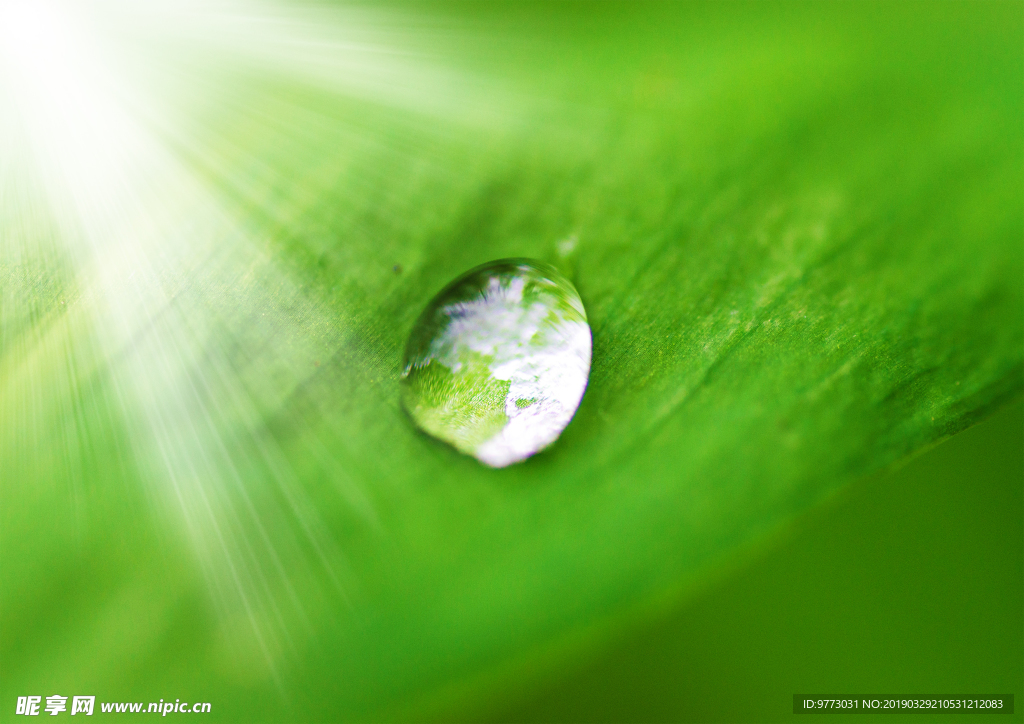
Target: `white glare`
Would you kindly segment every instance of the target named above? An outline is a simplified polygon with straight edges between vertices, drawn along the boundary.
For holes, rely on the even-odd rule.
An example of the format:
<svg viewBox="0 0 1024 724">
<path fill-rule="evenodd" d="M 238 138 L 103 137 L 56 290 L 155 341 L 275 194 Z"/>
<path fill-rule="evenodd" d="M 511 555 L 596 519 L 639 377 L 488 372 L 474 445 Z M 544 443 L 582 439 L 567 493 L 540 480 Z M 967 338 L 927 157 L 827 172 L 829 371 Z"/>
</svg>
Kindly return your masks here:
<svg viewBox="0 0 1024 724">
<path fill-rule="evenodd" d="M 266 240 L 220 201 L 169 141 L 188 122 L 189 105 L 174 107 L 174 94 L 216 105 L 223 90 L 196 66 L 208 62 L 212 71 L 271 73 L 349 96 L 437 115 L 451 102 L 469 113 L 469 96 L 451 76 L 379 43 L 364 13 L 288 8 L 256 3 L 66 3 L 32 0 L 0 4 L 0 95 L 4 138 L 6 183 L 40 188 L 82 291 L 74 313 L 88 320 L 96 336 L 83 341 L 83 330 L 66 331 L 68 347 L 91 348 L 91 354 L 76 353 L 79 377 L 107 369 L 133 435 L 134 459 L 153 484 L 153 502 L 166 520 L 178 520 L 202 562 L 226 616 L 246 616 L 269 662 L 297 643 L 287 621 L 308 620 L 309 613 L 292 585 L 303 549 L 316 550 L 316 565 L 342 588 L 344 560 L 262 420 L 314 371 L 308 361 L 331 356 L 346 332 L 266 253 Z M 0 397 L 42 400 L 38 364 L 44 356 L 39 335 L 0 366 Z M 263 499 L 272 493 L 284 499 L 296 524 L 293 531 L 269 533 Z M 260 352 L 241 370 L 230 350 L 245 335 Z M 363 491 L 352 488 L 341 492 L 368 522 L 374 517 Z M 5 195 L 0 220 L 28 213 L 16 194 Z M 253 489 L 253 465 L 276 490 Z M 258 451 L 259 461 L 238 460 L 238 450 Z M 248 310 L 262 310 L 256 328 L 243 315 Z M 201 144 L 185 137 L 185 149 L 203 155 Z M 10 260 L 25 250 L 8 247 L 0 251 Z M 62 416 L 64 401 L 51 403 Z M 16 237 L 0 226 L 9 244 Z"/>
</svg>

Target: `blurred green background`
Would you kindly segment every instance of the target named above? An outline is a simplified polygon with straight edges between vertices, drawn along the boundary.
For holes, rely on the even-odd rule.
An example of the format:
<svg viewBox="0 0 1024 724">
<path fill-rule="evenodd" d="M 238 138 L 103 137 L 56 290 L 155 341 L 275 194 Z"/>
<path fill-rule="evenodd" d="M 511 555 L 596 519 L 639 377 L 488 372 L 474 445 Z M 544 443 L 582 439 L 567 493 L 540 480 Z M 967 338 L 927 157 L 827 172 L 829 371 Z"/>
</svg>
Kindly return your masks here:
<svg viewBox="0 0 1024 724">
<path fill-rule="evenodd" d="M 1019 2 L 411 3 L 404 4 L 38 2 L 0 7 L 0 721 L 11 720 L 18 695 L 96 695 L 98 702 L 211 701 L 215 721 L 641 720 L 760 721 L 791 717 L 792 694 L 1022 695 L 1021 393 L 1024 388 L 1024 7 Z M 400 350 L 421 307 L 454 276 L 479 263 L 516 255 L 555 263 L 578 287 L 595 337 L 590 387 L 558 444 L 522 464 L 495 472 L 416 431 L 397 403 Z"/>
<path fill-rule="evenodd" d="M 890 692 L 889 696 L 924 697 L 926 692 L 983 691 L 1017 695 L 1024 677 L 1024 411 L 1018 401 L 983 423 L 910 460 L 900 469 L 857 482 L 799 521 L 769 545 L 755 551 L 692 600 L 627 635 L 594 658 L 555 677 L 537 693 L 508 704 L 495 719 L 506 721 L 784 721 L 793 719 L 791 696 L 849 698 L 856 692 Z M 854 721 L 990 720 L 989 716 L 801 715 L 796 721 Z M 999 720 L 1020 721 L 1022 714 L 1016 700 L 1014 714 Z"/>
</svg>

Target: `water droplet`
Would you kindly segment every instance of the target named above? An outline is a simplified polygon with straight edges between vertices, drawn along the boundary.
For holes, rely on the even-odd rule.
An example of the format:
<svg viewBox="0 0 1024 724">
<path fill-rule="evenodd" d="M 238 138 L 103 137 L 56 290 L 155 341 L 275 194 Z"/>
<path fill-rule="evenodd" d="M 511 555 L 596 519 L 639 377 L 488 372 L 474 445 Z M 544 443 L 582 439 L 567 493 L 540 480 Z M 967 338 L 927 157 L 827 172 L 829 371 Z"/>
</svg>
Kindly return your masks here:
<svg viewBox="0 0 1024 724">
<path fill-rule="evenodd" d="M 405 350 L 401 386 L 403 403 L 413 420 L 427 432 L 492 467 L 502 467 L 525 459 L 554 442 L 574 415 L 586 388 L 591 360 L 591 334 L 582 303 L 573 285 L 551 266 L 529 259 L 504 259 L 473 268 L 445 287 L 429 304 L 414 325 Z"/>
</svg>

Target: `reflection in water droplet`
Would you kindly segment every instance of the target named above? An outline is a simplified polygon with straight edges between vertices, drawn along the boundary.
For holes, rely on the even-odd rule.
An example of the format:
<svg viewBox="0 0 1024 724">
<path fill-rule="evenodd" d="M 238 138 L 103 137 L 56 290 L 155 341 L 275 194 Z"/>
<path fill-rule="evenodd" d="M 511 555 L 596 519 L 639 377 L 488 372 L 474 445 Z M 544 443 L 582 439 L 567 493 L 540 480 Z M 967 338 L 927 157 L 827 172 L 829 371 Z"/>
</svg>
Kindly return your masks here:
<svg viewBox="0 0 1024 724">
<path fill-rule="evenodd" d="M 526 259 L 506 259 L 482 265 L 457 278 L 433 299 L 416 322 L 406 347 L 402 376 L 402 401 L 414 421 L 425 431 L 494 468 L 521 461 L 554 442 L 571 419 L 586 389 L 591 357 L 591 334 L 580 297 L 571 283 L 549 265 Z"/>
</svg>

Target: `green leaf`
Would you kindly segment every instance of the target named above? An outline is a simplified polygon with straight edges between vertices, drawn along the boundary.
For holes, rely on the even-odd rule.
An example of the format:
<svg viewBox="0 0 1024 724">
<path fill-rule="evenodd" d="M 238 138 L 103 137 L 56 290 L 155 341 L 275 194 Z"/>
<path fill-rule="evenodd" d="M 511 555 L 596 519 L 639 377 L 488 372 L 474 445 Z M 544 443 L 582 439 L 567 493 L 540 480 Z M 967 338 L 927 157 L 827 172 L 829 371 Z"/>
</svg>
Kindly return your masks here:
<svg viewBox="0 0 1024 724">
<path fill-rule="evenodd" d="M 298 8 L 192 35 L 158 21 L 144 31 L 182 42 L 151 45 L 111 30 L 110 50 L 126 77 L 151 83 L 149 106 L 103 110 L 118 97 L 102 84 L 87 88 L 99 111 L 69 91 L 55 117 L 29 93 L 12 139 L 0 196 L 0 412 L 3 702 L 25 694 L 95 694 L 100 701 L 211 700 L 214 716 L 228 721 L 363 720 L 477 717 L 632 624 L 686 600 L 746 550 L 841 488 L 965 428 L 1020 393 L 1024 379 L 1024 148 L 1020 4 L 988 3 L 459 4 L 363 9 Z M 473 265 L 504 257 L 534 257 L 560 266 L 585 302 L 594 342 L 589 390 L 558 443 L 524 463 L 494 471 L 417 431 L 398 404 L 401 352 L 414 321 L 435 292 Z M 38 71 L 39 94 L 54 77 Z"/>
</svg>

